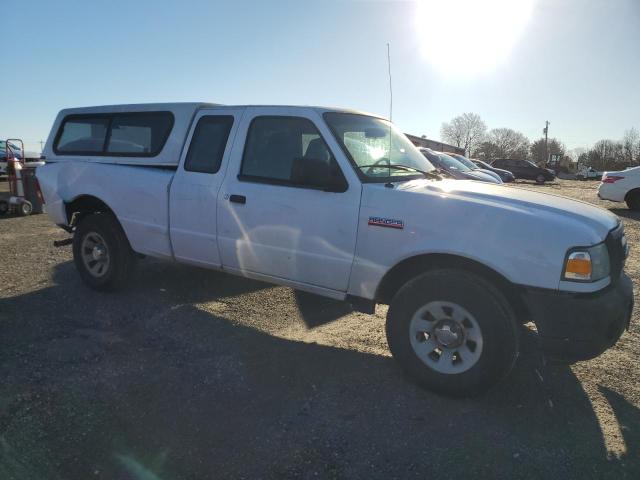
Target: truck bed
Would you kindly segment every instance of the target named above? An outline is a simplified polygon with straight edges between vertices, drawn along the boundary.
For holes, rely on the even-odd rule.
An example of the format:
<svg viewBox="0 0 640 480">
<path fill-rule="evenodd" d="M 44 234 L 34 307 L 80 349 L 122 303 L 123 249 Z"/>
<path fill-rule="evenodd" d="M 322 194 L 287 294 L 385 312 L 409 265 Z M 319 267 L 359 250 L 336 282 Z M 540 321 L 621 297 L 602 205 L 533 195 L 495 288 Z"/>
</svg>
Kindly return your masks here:
<svg viewBox="0 0 640 480">
<path fill-rule="evenodd" d="M 38 178 L 47 202 L 48 213 L 54 218 L 57 224 L 67 224 L 69 220 L 64 205 L 77 199 L 85 192 L 90 192 L 105 203 L 116 215 L 126 233 L 132 247 L 138 253 L 172 258 L 172 253 L 169 238 L 169 186 L 174 174 L 173 170 L 163 168 L 106 164 L 98 164 L 77 160 L 72 162 L 49 163 L 38 169 Z"/>
</svg>

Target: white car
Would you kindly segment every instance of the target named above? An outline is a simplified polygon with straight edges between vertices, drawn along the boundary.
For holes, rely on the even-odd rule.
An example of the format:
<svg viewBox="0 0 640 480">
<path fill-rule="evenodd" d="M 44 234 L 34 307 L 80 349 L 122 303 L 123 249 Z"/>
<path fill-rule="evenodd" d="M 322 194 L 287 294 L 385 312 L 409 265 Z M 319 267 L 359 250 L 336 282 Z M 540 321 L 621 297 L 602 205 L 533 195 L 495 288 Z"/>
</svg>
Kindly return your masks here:
<svg viewBox="0 0 640 480">
<path fill-rule="evenodd" d="M 63 110 L 57 116 L 44 150 L 48 163 L 36 170 L 52 221 L 73 234 L 73 259 L 83 281 L 97 291 L 123 287 L 140 255 L 210 268 L 351 302 L 360 311 L 373 313 L 376 303 L 389 304 L 386 332 L 391 354 L 419 383 L 439 393 L 470 396 L 486 389 L 508 375 L 519 353 L 519 324 L 535 321 L 542 349 L 554 357 L 572 360 L 593 358 L 614 344 L 629 325 L 633 303 L 633 285 L 624 272 L 626 242 L 622 223 L 613 213 L 582 202 L 497 184 L 443 178 L 400 130 L 384 118 L 354 111 L 318 107 L 240 106 L 186 103 L 94 107 Z M 278 318 L 277 306 L 265 306 L 265 315 Z"/>
<path fill-rule="evenodd" d="M 625 202 L 630 210 L 640 210 L 640 167 L 634 167 L 622 171 L 604 172 L 598 191 L 599 198 L 616 202 Z"/>
</svg>

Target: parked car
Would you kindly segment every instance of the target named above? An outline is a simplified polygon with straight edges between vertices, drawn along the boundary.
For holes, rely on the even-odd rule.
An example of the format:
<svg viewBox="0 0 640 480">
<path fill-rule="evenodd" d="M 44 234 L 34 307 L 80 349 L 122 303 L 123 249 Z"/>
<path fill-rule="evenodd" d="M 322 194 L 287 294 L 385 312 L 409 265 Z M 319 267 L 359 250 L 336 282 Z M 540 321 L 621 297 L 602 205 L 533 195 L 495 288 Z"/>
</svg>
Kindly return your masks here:
<svg viewBox="0 0 640 480">
<path fill-rule="evenodd" d="M 471 160 L 460 154 L 446 152 L 446 154 L 457 160 L 466 166 L 470 169 L 474 171 L 478 171 L 491 176 L 495 178 L 498 182 L 496 183 L 503 183 L 502 177 L 495 172 L 490 169 L 485 169 L 476 165 L 476 163 Z"/>
<path fill-rule="evenodd" d="M 472 170 L 462 163 L 450 156 L 441 152 L 436 152 L 427 148 L 420 148 L 420 150 L 423 154 L 435 167 L 448 173 L 453 179 L 474 180 L 493 183 L 502 183 L 498 178 L 498 180 L 493 176 L 481 171 L 478 169 Z"/>
<path fill-rule="evenodd" d="M 3 140 L 0 140 L 0 175 L 7 175 L 7 142 Z M 29 165 L 31 164 L 36 165 L 35 161 L 39 165 L 41 155 L 35 152 L 26 151 L 24 152 L 25 158 L 25 162 Z M 23 154 L 21 147 L 9 141 L 8 145 L 14 157 L 14 158 L 21 159 Z"/>
<path fill-rule="evenodd" d="M 0 175 L 6 175 L 7 171 L 7 142 L 3 140 L 0 140 Z M 20 158 L 20 151 L 21 151 L 20 147 L 9 142 L 8 146 L 12 151 L 16 157 L 16 158 Z"/>
<path fill-rule="evenodd" d="M 223 271 L 351 302 L 357 310 L 373 313 L 376 303 L 389 304 L 386 332 L 390 350 L 400 366 L 424 386 L 438 392 L 460 396 L 480 393 L 508 375 L 519 353 L 519 324 L 534 321 L 541 346 L 552 357 L 573 360 L 593 358 L 614 344 L 629 325 L 633 302 L 632 282 L 623 272 L 626 254 L 624 228 L 617 217 L 607 210 L 565 198 L 488 183 L 443 179 L 403 133 L 387 120 L 355 111 L 313 107 L 242 106 L 182 103 L 112 106 L 68 109 L 58 113 L 45 147 L 48 163 L 36 170 L 52 221 L 72 234 L 74 263 L 84 283 L 97 290 L 112 290 L 124 286 L 137 260 L 144 255 Z M 277 306 L 265 306 L 264 315 L 278 318 Z"/>
<path fill-rule="evenodd" d="M 584 168 L 578 171 L 576 175 L 576 179 L 581 180 L 597 179 L 599 180 L 603 177 L 603 172 L 598 171 L 592 167 L 587 167 L 589 168 Z"/>
<path fill-rule="evenodd" d="M 615 202 L 625 202 L 630 210 L 640 210 L 640 167 L 633 167 L 622 171 L 604 172 L 598 190 L 598 197 L 602 199 L 609 200 Z"/>
<path fill-rule="evenodd" d="M 477 166 L 482 169 L 491 171 L 495 173 L 500 176 L 501 180 L 505 183 L 515 182 L 515 178 L 513 174 L 509 171 L 493 167 L 485 162 L 480 160 L 474 159 L 470 160 Z"/>
<path fill-rule="evenodd" d="M 495 168 L 503 169 L 511 172 L 516 178 L 534 180 L 541 185 L 546 182 L 555 180 L 555 174 L 552 170 L 540 167 L 536 165 L 531 161 L 515 159 L 497 159 L 490 164 Z"/>
</svg>

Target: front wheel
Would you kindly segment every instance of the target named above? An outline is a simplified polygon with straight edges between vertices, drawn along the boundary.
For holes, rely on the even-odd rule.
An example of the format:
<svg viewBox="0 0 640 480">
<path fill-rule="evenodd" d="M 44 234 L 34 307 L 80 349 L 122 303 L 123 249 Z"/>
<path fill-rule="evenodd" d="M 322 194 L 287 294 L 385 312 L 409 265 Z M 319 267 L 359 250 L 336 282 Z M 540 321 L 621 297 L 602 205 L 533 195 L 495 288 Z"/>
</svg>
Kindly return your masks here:
<svg viewBox="0 0 640 480">
<path fill-rule="evenodd" d="M 544 175 L 541 174 L 536 177 L 536 182 L 539 184 L 544 184 L 546 179 Z"/>
<path fill-rule="evenodd" d="M 465 271 L 444 269 L 428 272 L 410 281 L 396 294 L 389 308 L 386 326 L 387 339 L 392 354 L 406 372 L 426 388 L 438 393 L 454 396 L 471 396 L 481 393 L 497 383 L 510 372 L 518 355 L 519 345 L 516 321 L 508 303 L 502 294 L 491 284 L 477 275 Z"/>
<path fill-rule="evenodd" d="M 131 248 L 125 233 L 117 220 L 111 213 L 96 213 L 84 217 L 79 224 L 73 237 L 73 252 L 75 265 L 85 283 L 95 290 L 116 290 L 125 286 L 129 278 L 135 263 L 135 255 Z"/>
</svg>

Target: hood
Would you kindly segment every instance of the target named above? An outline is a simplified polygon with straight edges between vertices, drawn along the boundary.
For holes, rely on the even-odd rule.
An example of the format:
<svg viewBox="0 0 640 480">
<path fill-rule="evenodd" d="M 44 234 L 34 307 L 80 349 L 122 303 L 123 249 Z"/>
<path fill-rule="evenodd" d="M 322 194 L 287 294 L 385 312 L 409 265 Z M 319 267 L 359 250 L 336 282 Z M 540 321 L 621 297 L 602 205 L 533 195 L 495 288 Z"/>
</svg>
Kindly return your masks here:
<svg viewBox="0 0 640 480">
<path fill-rule="evenodd" d="M 603 240 L 609 232 L 618 225 L 619 220 L 617 216 L 606 210 L 584 202 L 552 194 L 535 192 L 531 190 L 510 186 L 461 180 L 444 180 L 440 181 L 417 180 L 413 181 L 397 184 L 397 190 L 406 192 L 436 195 L 442 198 L 449 198 L 453 200 L 468 202 L 478 206 L 490 207 L 507 210 L 511 213 L 521 213 L 532 217 L 532 222 L 547 220 L 553 224 L 567 226 L 572 222 L 576 227 L 583 226 L 589 228 L 594 235 L 591 240 L 595 243 Z"/>
<path fill-rule="evenodd" d="M 479 169 L 477 170 L 496 179 L 497 183 L 502 183 L 502 179 L 501 179 L 499 174 L 490 170 L 486 169 Z"/>
<path fill-rule="evenodd" d="M 487 182 L 494 183 L 498 183 L 498 180 L 494 176 L 489 174 L 482 170 L 473 170 L 464 172 L 465 176 L 471 179 Z"/>
<path fill-rule="evenodd" d="M 24 151 L 25 159 L 30 160 L 40 160 L 41 158 L 41 154 L 37 152 L 33 151 Z"/>
</svg>

